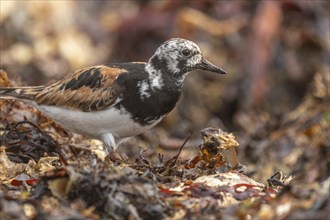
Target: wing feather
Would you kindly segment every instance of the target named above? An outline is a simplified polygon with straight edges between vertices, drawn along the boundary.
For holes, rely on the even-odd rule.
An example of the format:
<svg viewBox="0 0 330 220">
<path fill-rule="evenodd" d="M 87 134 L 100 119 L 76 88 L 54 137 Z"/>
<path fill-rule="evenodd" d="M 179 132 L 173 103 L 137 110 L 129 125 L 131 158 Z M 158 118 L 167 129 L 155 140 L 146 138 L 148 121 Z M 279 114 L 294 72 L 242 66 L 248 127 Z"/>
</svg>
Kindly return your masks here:
<svg viewBox="0 0 330 220">
<path fill-rule="evenodd" d="M 102 66 L 102 65 L 83 69 L 73 73 L 56 82 L 44 87 L 35 97 L 35 101 L 39 104 L 48 105 L 53 105 L 82 110 L 86 112 L 103 110 L 108 108 L 115 103 L 123 89 L 116 81 L 116 80 L 119 75 L 128 72 L 124 69 L 116 67 Z"/>
</svg>

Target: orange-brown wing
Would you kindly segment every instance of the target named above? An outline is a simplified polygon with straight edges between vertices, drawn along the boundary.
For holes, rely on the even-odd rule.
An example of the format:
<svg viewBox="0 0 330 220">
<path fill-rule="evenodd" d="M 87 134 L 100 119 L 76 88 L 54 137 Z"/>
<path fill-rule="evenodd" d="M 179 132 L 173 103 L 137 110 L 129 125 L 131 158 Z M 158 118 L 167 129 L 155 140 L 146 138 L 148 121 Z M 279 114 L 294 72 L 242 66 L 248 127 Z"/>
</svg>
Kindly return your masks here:
<svg viewBox="0 0 330 220">
<path fill-rule="evenodd" d="M 94 111 L 103 110 L 108 108 L 115 103 L 123 88 L 115 80 L 118 75 L 127 72 L 125 69 L 115 67 L 101 66 L 94 66 L 92 67 L 83 69 L 73 73 L 56 82 L 44 87 L 35 97 L 35 101 L 39 104 L 48 105 L 53 105 L 76 109 L 87 112 Z"/>
</svg>

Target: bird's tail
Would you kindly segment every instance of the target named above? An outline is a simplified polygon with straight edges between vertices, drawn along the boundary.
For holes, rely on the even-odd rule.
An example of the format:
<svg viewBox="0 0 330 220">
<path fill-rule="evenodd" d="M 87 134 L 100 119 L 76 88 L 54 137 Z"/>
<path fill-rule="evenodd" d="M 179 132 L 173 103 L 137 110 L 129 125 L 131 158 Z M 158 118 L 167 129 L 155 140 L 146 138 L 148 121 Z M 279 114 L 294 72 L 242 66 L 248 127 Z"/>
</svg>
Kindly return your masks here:
<svg viewBox="0 0 330 220">
<path fill-rule="evenodd" d="M 18 99 L 29 100 L 33 100 L 38 93 L 42 90 L 42 86 L 34 86 L 30 87 L 0 87 L 0 98 L 9 99 Z"/>
</svg>

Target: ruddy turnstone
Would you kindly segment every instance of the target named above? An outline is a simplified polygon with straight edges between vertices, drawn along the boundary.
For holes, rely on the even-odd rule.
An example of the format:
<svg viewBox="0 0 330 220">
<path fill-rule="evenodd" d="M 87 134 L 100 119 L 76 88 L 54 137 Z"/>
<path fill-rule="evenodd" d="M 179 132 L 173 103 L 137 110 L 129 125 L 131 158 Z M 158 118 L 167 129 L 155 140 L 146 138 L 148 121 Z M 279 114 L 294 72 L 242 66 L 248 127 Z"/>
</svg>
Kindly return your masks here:
<svg viewBox="0 0 330 220">
<path fill-rule="evenodd" d="M 107 151 L 116 149 L 118 144 L 125 138 L 137 135 L 154 126 L 162 120 L 175 106 L 181 94 L 184 79 L 189 72 L 198 69 L 223 74 L 226 72 L 203 58 L 200 48 L 190 40 L 175 38 L 162 43 L 147 63 L 141 62 L 118 63 L 88 67 L 69 74 L 51 84 L 39 86 L 0 88 L 0 98 L 12 98 L 22 100 L 32 105 L 68 130 L 96 139 L 102 140 Z"/>
</svg>

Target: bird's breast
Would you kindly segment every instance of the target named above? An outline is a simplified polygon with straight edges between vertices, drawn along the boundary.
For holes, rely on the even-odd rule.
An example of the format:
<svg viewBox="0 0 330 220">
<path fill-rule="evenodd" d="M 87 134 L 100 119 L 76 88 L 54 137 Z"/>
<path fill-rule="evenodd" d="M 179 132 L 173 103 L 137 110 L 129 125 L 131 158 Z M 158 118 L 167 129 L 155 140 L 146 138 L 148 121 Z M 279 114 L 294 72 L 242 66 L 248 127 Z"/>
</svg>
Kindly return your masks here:
<svg viewBox="0 0 330 220">
<path fill-rule="evenodd" d="M 181 91 L 172 89 L 170 90 L 162 88 L 163 89 L 151 90 L 145 92 L 149 92 L 145 96 L 141 95 L 139 91 L 136 91 L 128 94 L 124 94 L 122 101 L 118 106 L 118 108 L 122 107 L 126 109 L 132 115 L 132 119 L 142 125 L 148 125 L 152 124 L 162 118 L 166 115 L 174 108 L 176 104 L 179 99 Z"/>
</svg>

